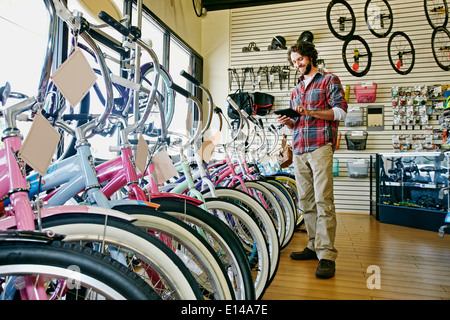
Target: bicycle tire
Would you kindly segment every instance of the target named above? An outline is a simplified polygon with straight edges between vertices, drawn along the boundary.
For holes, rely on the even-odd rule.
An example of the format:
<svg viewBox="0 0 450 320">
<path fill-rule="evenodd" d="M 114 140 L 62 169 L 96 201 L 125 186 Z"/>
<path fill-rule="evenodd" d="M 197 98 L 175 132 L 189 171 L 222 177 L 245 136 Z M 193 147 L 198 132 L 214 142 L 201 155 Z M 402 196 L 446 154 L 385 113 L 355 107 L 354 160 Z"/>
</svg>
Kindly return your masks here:
<svg viewBox="0 0 450 320">
<path fill-rule="evenodd" d="M 164 299 L 183 300 L 187 299 L 196 300 L 202 300 L 203 296 L 195 280 L 179 257 L 165 245 L 153 236 L 130 223 L 126 223 L 122 220 L 114 217 L 95 214 L 64 213 L 64 214 L 56 215 L 42 219 L 42 226 L 43 230 L 66 235 L 64 241 L 73 242 L 99 243 L 105 248 L 104 244 L 121 248 L 124 248 L 132 254 L 137 256 L 138 260 L 151 267 L 153 271 L 157 273 L 158 277 L 158 288 L 152 283 L 154 290 Z M 143 276 L 149 276 L 146 272 Z M 160 287 L 163 283 L 165 287 Z"/>
<path fill-rule="evenodd" d="M 161 298 L 140 277 L 109 257 L 101 254 L 88 248 L 60 241 L 53 241 L 49 243 L 23 242 L 2 242 L 0 249 L 0 278 L 30 275 L 41 275 L 49 279 L 51 275 L 59 279 L 65 279 L 70 283 L 88 288 L 93 288 L 105 298 L 109 299 L 148 300 L 156 300 Z M 5 298 L 1 293 L 0 297 Z"/>
<path fill-rule="evenodd" d="M 449 30 L 444 27 L 438 27 L 433 30 L 431 41 L 431 45 L 434 58 L 438 66 L 442 69 L 446 71 L 450 71 L 450 34 Z M 442 34 L 445 39 L 444 40 L 445 46 L 438 48 L 437 41 L 438 34 Z"/>
<path fill-rule="evenodd" d="M 126 213 L 137 219 L 133 224 L 148 232 L 155 232 L 160 236 L 169 237 L 174 240 L 178 250 L 183 251 L 186 257 L 192 257 L 192 260 L 186 261 L 182 259 L 196 279 L 206 299 L 221 300 L 234 300 L 235 298 L 231 283 L 221 262 L 209 244 L 196 231 L 177 219 L 161 211 L 157 211 L 143 206 L 123 205 L 115 207 L 116 210 Z"/>
<path fill-rule="evenodd" d="M 296 185 L 295 177 L 288 176 L 283 174 L 278 173 L 271 176 L 275 178 L 275 180 L 279 182 L 286 187 L 296 205 L 296 220 L 295 224 L 296 228 L 300 227 L 304 222 L 303 211 L 300 206 L 300 204 L 298 200 L 298 193 Z"/>
<path fill-rule="evenodd" d="M 250 262 L 254 279 L 256 299 L 261 299 L 269 284 L 270 275 L 270 266 L 271 262 L 270 255 L 265 238 L 257 223 L 246 211 L 239 207 L 230 200 L 217 198 L 209 198 L 204 200 L 211 213 L 222 213 L 226 216 L 225 220 L 230 228 L 238 237 L 245 248 L 247 248 L 248 256 L 252 257 Z"/>
<path fill-rule="evenodd" d="M 264 185 L 259 181 L 245 181 L 244 183 L 247 189 L 251 192 L 253 197 L 259 200 L 269 214 L 276 227 L 279 241 L 279 245 L 281 246 L 284 240 L 285 234 L 285 229 L 286 225 L 285 216 L 279 203 L 272 192 Z M 237 185 L 235 189 L 242 190 L 242 185 Z"/>
<path fill-rule="evenodd" d="M 276 229 L 272 219 L 262 205 L 249 195 L 242 191 L 234 188 L 218 187 L 215 190 L 215 195 L 219 198 L 230 199 L 235 203 L 240 205 L 251 213 L 255 219 L 257 219 L 258 223 L 266 238 L 268 244 L 271 262 L 271 271 L 269 279 L 269 283 L 272 281 L 278 268 L 280 256 L 280 250 L 278 237 Z M 206 190 L 202 192 L 205 198 L 212 198 L 210 191 Z"/>
<path fill-rule="evenodd" d="M 439 0 L 442 5 L 440 6 L 436 4 L 436 0 L 424 0 L 424 9 L 427 21 L 432 28 L 435 29 L 438 27 L 446 27 L 448 22 L 448 6 L 446 0 Z"/>
<path fill-rule="evenodd" d="M 349 73 L 357 77 L 362 77 L 366 75 L 369 71 L 371 66 L 372 56 L 369 45 L 367 43 L 361 36 L 353 35 L 346 38 L 343 45 L 342 50 L 342 58 L 345 66 Z M 347 48 L 352 41 L 360 42 L 366 51 L 367 52 L 360 56 L 367 57 L 367 62 L 365 68 L 361 71 L 359 71 L 359 53 L 358 56 L 354 55 L 355 61 L 358 57 L 358 61 L 354 63 L 353 67 L 350 67 L 347 58 Z M 354 70 L 356 63 L 358 66 L 357 70 Z M 358 49 L 353 47 L 354 51 Z"/>
<path fill-rule="evenodd" d="M 345 40 L 354 34 L 356 27 L 356 20 L 354 12 L 350 5 L 346 1 L 342 0 L 333 0 L 328 4 L 326 14 L 327 24 L 332 34 L 337 38 L 341 40 Z M 350 20 L 347 19 L 347 17 L 339 17 L 338 20 L 333 22 L 331 19 L 331 11 L 338 5 L 343 5 L 347 10 L 350 15 Z M 349 31 L 345 33 L 345 21 L 351 21 L 351 26 Z M 341 32 L 336 31 L 335 25 L 334 27 L 335 22 L 337 22 Z"/>
<path fill-rule="evenodd" d="M 371 8 L 371 4 L 372 0 L 367 0 L 365 6 L 364 10 L 365 20 L 368 28 L 371 33 L 375 36 L 379 38 L 385 38 L 391 32 L 393 25 L 393 15 L 392 10 L 387 0 L 381 0 L 386 8 L 388 12 L 387 20 L 389 18 L 389 24 L 387 28 L 385 28 L 384 23 L 385 17 L 384 19 L 383 12 L 375 16 L 378 17 L 378 21 L 375 21 L 375 23 L 371 23 L 371 17 L 376 20 L 373 15 L 368 15 Z M 373 6 L 379 10 L 380 6 Z M 377 25 L 379 26 L 377 29 Z M 381 31 L 376 31 L 379 30 Z"/>
<path fill-rule="evenodd" d="M 271 190 L 274 195 L 278 201 L 280 205 L 285 216 L 285 234 L 284 239 L 281 245 L 281 250 L 285 248 L 289 243 L 292 239 L 295 230 L 296 212 L 295 204 L 293 200 L 286 187 L 279 182 L 274 179 L 268 179 L 262 181 L 258 181 Z"/>
<path fill-rule="evenodd" d="M 159 210 L 174 217 L 191 226 L 194 226 L 206 233 L 209 244 L 213 241 L 218 244 L 212 246 L 217 249 L 217 254 L 223 262 L 226 268 L 228 273 L 233 279 L 232 283 L 235 288 L 235 295 L 237 300 L 252 300 L 256 299 L 253 281 L 249 263 L 246 255 L 240 241 L 224 222 L 201 208 L 187 202 L 179 200 L 156 197 L 151 201 L 160 205 Z"/>
<path fill-rule="evenodd" d="M 388 53 L 389 61 L 393 69 L 398 73 L 402 75 L 405 75 L 411 72 L 414 66 L 415 60 L 415 52 L 413 44 L 410 38 L 404 32 L 398 31 L 393 33 L 389 39 L 387 49 L 388 47 Z M 401 44 L 402 48 L 395 47 L 397 50 L 402 49 L 407 49 L 407 51 L 401 51 L 397 52 L 398 57 L 399 55 L 399 60 L 395 64 L 392 56 L 393 52 L 393 43 L 399 39 L 401 40 L 403 37 L 403 43 Z M 403 60 L 403 54 L 410 54 L 412 58 L 410 60 L 409 64 L 407 64 L 407 69 L 403 68 L 404 65 Z"/>
</svg>

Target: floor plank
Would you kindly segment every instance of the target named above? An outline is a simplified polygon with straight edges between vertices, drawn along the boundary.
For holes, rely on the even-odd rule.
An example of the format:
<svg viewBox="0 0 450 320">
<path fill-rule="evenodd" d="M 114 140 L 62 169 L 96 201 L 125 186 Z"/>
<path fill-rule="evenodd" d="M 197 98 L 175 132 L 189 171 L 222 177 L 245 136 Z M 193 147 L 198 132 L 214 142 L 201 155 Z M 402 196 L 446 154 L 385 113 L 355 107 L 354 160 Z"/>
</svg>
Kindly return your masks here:
<svg viewBox="0 0 450 320">
<path fill-rule="evenodd" d="M 446 300 L 450 299 L 450 235 L 440 238 L 436 232 L 422 230 L 380 223 L 373 216 L 357 214 L 346 214 L 340 213 L 338 217 L 338 225 L 336 241 L 336 247 L 339 251 L 336 263 L 336 275 L 331 279 L 324 280 L 314 277 L 318 261 L 294 261 L 289 258 L 290 252 L 303 250 L 307 243 L 307 236 L 305 232 L 296 232 L 291 242 L 281 253 L 280 263 L 276 276 L 264 295 L 263 300 Z M 374 274 L 368 271 L 368 266 L 378 266 L 380 271 L 380 289 L 368 287 Z"/>
</svg>

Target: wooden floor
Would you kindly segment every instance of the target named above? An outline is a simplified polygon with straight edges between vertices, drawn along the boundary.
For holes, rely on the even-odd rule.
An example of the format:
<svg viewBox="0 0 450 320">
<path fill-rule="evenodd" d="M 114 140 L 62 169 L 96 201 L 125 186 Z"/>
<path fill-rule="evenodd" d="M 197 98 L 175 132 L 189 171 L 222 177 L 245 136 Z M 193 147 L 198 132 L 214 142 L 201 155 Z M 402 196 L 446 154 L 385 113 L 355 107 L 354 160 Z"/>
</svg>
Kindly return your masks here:
<svg viewBox="0 0 450 320">
<path fill-rule="evenodd" d="M 336 263 L 336 273 L 334 278 L 324 280 L 315 277 L 318 260 L 306 261 L 292 261 L 289 256 L 291 252 L 303 250 L 307 243 L 307 235 L 303 232 L 296 232 L 290 244 L 282 251 L 279 267 L 276 276 L 264 295 L 262 300 L 308 300 L 312 299 L 341 300 L 433 300 L 450 299 L 450 234 L 440 238 L 437 232 L 433 232 L 381 223 L 371 216 L 354 214 L 338 214 L 338 227 L 336 241 L 336 247 L 339 251 Z M 368 289 L 368 281 L 372 288 L 375 283 L 373 271 L 367 272 L 367 268 L 374 265 L 380 268 L 379 279 L 380 289 Z"/>
</svg>

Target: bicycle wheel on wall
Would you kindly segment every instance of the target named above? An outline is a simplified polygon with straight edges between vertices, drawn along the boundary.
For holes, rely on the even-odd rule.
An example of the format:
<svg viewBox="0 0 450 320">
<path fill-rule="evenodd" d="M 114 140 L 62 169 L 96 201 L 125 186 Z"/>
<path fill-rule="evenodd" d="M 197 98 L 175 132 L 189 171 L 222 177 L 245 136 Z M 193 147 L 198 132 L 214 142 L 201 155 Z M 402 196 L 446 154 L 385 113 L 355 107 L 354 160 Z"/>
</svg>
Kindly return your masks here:
<svg viewBox="0 0 450 320">
<path fill-rule="evenodd" d="M 346 1 L 342 0 L 332 0 L 329 4 L 327 8 L 326 14 L 327 22 L 329 28 L 332 34 L 337 38 L 341 40 L 345 40 L 349 36 L 353 35 L 356 27 L 356 22 L 355 15 L 352 8 Z"/>
<path fill-rule="evenodd" d="M 342 49 L 342 56 L 344 64 L 347 70 L 354 76 L 358 77 L 362 77 L 366 75 L 370 69 L 371 65 L 372 58 L 372 54 L 368 45 L 366 41 L 362 37 L 357 35 L 354 35 L 347 38 L 344 42 Z"/>
<path fill-rule="evenodd" d="M 393 14 L 390 6 L 387 0 L 367 0 L 364 11 L 365 16 L 365 20 L 370 31 L 374 35 L 379 38 L 383 38 L 387 36 L 390 32 L 393 26 Z"/>
<path fill-rule="evenodd" d="M 410 73 L 414 66 L 415 58 L 415 52 L 413 44 L 409 37 L 403 32 L 398 31 L 393 33 L 389 39 L 388 44 L 388 55 L 390 63 L 393 69 L 399 74 L 404 75 Z"/>
<path fill-rule="evenodd" d="M 446 71 L 450 70 L 450 34 L 449 30 L 444 27 L 437 27 L 432 34 L 431 41 L 431 45 L 434 58 L 436 62 L 440 68 Z"/>
<path fill-rule="evenodd" d="M 424 7 L 426 18 L 431 27 L 434 29 L 438 27 L 446 27 L 448 20 L 448 8 L 446 0 L 424 0 Z"/>
</svg>

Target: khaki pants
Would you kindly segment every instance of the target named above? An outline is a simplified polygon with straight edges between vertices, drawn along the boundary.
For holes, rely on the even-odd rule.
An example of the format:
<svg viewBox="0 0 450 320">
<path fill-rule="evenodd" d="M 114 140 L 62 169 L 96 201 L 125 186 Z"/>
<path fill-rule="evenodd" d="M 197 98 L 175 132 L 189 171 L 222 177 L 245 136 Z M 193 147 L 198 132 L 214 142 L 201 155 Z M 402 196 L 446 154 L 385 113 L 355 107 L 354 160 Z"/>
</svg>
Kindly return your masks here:
<svg viewBox="0 0 450 320">
<path fill-rule="evenodd" d="M 334 201 L 333 184 L 333 151 L 331 145 L 326 145 L 315 150 L 301 155 L 294 155 L 293 161 L 300 204 L 304 212 L 304 219 L 306 228 L 308 235 L 308 248 L 316 252 L 319 259 L 335 260 L 337 256 L 337 251 L 334 246 L 336 231 L 336 217 Z"/>
</svg>

